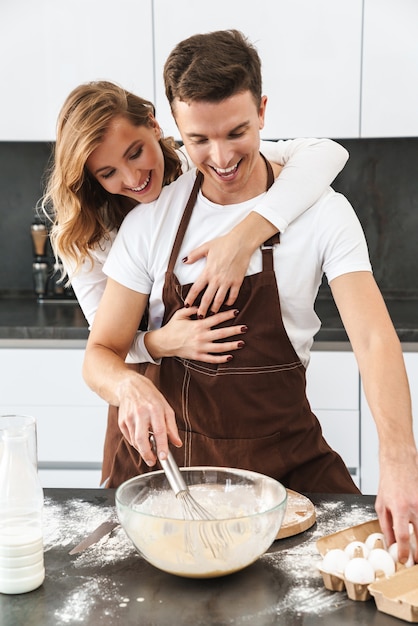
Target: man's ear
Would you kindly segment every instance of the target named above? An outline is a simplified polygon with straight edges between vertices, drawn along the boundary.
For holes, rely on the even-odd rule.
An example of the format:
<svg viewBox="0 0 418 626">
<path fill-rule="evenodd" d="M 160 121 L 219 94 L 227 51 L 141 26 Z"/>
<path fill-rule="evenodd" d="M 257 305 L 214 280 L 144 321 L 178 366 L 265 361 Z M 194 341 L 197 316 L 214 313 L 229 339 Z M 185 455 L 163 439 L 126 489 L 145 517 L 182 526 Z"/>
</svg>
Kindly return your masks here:
<svg viewBox="0 0 418 626">
<path fill-rule="evenodd" d="M 259 110 L 259 130 L 263 129 L 265 120 L 265 114 L 268 97 L 264 95 L 261 98 Z"/>
</svg>

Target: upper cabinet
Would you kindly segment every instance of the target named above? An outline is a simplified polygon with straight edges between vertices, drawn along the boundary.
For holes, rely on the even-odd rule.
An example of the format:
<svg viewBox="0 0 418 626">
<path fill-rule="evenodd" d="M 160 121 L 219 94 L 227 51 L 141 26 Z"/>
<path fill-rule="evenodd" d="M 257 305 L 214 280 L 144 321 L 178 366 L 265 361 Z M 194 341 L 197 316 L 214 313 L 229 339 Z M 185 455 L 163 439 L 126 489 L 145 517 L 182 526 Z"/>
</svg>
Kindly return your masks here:
<svg viewBox="0 0 418 626">
<path fill-rule="evenodd" d="M 54 140 L 57 116 L 65 99 L 72 89 L 81 83 L 94 80 L 110 80 L 153 101 L 154 95 L 153 39 L 152 28 L 152 0 L 119 0 L 116 4 L 105 0 L 35 0 L 16 0 L 0 3 L 0 59 L 2 94 L 0 125 L 0 139 L 6 141 L 24 140 L 45 141 Z"/>
<path fill-rule="evenodd" d="M 165 96 L 162 76 L 164 63 L 172 48 L 181 40 L 196 33 L 229 28 L 241 30 L 256 45 L 262 61 L 263 73 L 263 93 L 268 96 L 266 123 L 262 133 L 263 138 L 285 138 L 303 136 L 357 137 L 359 133 L 361 63 L 362 0 L 279 0 L 227 0 L 215 0 L 197 5 L 189 0 L 154 0 L 156 102 L 158 119 L 165 133 L 179 138 L 179 133 L 173 121 Z"/>
<path fill-rule="evenodd" d="M 15 0 L 0 3 L 0 74 L 2 89 L 0 140 L 54 140 L 57 115 L 68 93 L 80 83 L 100 79 L 110 80 L 156 103 L 158 120 L 165 133 L 180 138 L 165 97 L 162 74 L 164 63 L 171 49 L 181 40 L 195 33 L 230 28 L 242 30 L 256 46 L 261 56 L 263 68 L 263 91 L 268 97 L 266 123 L 261 136 L 266 139 L 311 136 L 342 138 L 404 136 L 418 136 L 418 47 L 416 43 L 416 26 L 418 22 L 418 0 L 256 0 L 213 0 L 209 3 L 200 3 L 195 0 L 121 0 L 115 4 L 107 0 Z"/>
<path fill-rule="evenodd" d="M 361 137 L 385 137 L 418 136 L 418 0 L 365 0 L 364 21 L 363 70 Z"/>
</svg>

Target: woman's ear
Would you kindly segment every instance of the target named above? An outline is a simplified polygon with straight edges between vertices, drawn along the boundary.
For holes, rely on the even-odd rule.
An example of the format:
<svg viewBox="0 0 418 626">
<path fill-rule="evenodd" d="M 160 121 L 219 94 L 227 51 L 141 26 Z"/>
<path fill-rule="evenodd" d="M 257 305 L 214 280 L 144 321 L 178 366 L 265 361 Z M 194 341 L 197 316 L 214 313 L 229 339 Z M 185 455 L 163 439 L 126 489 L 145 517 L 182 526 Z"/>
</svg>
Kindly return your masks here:
<svg viewBox="0 0 418 626">
<path fill-rule="evenodd" d="M 158 140 L 162 138 L 162 131 L 160 126 L 156 119 L 153 115 L 150 115 L 150 123 L 151 127 L 154 131 L 157 139 Z"/>
</svg>

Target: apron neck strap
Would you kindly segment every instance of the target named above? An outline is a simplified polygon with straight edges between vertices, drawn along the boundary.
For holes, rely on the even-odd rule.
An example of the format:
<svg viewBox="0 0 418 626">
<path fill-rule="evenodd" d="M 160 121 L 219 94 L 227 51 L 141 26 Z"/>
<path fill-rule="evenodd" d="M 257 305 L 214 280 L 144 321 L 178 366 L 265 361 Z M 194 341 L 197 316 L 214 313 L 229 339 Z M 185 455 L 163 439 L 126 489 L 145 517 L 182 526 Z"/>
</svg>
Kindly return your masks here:
<svg viewBox="0 0 418 626">
<path fill-rule="evenodd" d="M 172 272 L 179 254 L 181 245 L 197 198 L 197 196 L 203 180 L 203 174 L 199 171 L 198 171 L 195 182 L 188 200 L 180 222 L 171 253 L 167 270 Z"/>
</svg>

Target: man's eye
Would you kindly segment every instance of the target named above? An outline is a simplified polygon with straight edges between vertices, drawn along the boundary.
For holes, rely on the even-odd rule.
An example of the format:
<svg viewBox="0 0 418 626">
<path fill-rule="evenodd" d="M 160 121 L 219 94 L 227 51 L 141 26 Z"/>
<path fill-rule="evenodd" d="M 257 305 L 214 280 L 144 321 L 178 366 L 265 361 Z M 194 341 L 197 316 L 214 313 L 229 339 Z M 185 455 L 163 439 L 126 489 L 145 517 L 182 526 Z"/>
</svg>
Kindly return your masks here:
<svg viewBox="0 0 418 626">
<path fill-rule="evenodd" d="M 143 151 L 143 147 L 139 147 L 129 158 L 130 160 L 134 160 L 139 157 L 142 153 Z"/>
<path fill-rule="evenodd" d="M 244 136 L 245 132 L 241 132 L 239 133 L 235 133 L 230 135 L 231 138 L 233 139 L 237 139 L 243 136 Z"/>
</svg>

